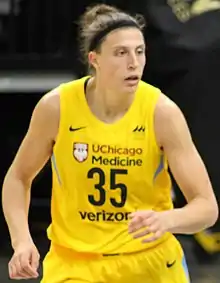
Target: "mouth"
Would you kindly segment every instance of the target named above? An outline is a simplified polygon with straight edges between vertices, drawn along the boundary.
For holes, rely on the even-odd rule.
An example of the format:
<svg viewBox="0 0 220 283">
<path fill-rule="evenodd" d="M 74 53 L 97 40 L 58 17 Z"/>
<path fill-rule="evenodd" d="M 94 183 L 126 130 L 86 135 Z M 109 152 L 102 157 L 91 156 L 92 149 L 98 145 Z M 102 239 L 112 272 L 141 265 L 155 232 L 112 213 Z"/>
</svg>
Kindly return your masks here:
<svg viewBox="0 0 220 283">
<path fill-rule="evenodd" d="M 135 75 L 131 75 L 133 76 L 130 76 L 126 78 L 125 77 L 125 81 L 129 83 L 130 84 L 134 85 L 138 83 L 139 79 L 139 76 Z"/>
</svg>

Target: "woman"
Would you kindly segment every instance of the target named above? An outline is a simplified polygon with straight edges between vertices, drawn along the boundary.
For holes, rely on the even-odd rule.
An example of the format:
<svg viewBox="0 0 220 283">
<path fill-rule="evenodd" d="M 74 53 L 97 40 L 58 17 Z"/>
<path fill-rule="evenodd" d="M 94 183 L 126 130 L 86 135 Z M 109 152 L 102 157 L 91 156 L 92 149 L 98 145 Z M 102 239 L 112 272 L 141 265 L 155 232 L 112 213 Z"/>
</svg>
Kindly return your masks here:
<svg viewBox="0 0 220 283">
<path fill-rule="evenodd" d="M 179 243 L 171 233 L 192 234 L 214 224 L 218 214 L 217 203 L 204 165 L 193 143 L 184 118 L 178 107 L 156 88 L 141 81 L 143 71 L 145 64 L 145 44 L 142 32 L 143 24 L 142 19 L 133 17 L 112 7 L 104 5 L 97 5 L 88 9 L 82 17 L 80 28 L 82 50 L 89 63 L 90 70 L 92 75 L 60 86 L 43 97 L 34 110 L 28 131 L 6 176 L 3 187 L 3 205 L 5 217 L 9 228 L 14 254 L 9 264 L 9 273 L 11 279 L 36 278 L 38 274 L 39 255 L 29 232 L 27 214 L 29 204 L 31 181 L 51 156 L 53 173 L 52 208 L 52 223 L 47 232 L 52 245 L 44 261 L 43 283 L 74 282 L 112 282 L 163 283 L 173 282 L 184 283 L 189 281 L 184 255 Z M 168 163 L 188 202 L 186 206 L 180 209 L 173 209 L 170 190 L 171 184 L 167 168 Z"/>
</svg>

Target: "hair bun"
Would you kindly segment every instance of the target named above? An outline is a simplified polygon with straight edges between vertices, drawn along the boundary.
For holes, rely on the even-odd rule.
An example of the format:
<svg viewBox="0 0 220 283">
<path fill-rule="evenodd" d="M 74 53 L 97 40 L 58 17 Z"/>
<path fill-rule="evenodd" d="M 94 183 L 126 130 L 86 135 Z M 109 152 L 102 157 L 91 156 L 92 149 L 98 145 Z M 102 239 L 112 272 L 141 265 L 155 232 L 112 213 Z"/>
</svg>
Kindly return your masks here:
<svg viewBox="0 0 220 283">
<path fill-rule="evenodd" d="M 98 4 L 94 6 L 90 6 L 87 8 L 83 18 L 83 21 L 85 25 L 89 25 L 91 24 L 96 20 L 97 16 L 104 15 L 112 13 L 118 12 L 120 11 L 116 8 L 115 7 L 109 6 L 105 4 Z"/>
</svg>

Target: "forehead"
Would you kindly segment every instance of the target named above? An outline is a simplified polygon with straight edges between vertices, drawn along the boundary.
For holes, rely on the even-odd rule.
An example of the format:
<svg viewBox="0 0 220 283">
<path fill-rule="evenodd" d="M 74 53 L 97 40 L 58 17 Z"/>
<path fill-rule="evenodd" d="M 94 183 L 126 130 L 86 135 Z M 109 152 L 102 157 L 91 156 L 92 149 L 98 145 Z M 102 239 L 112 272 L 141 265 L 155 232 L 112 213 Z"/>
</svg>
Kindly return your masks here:
<svg viewBox="0 0 220 283">
<path fill-rule="evenodd" d="M 121 28 L 111 32 L 106 36 L 106 40 L 103 43 L 103 48 L 104 46 L 104 45 L 109 47 L 112 48 L 119 46 L 134 47 L 145 44 L 144 43 L 144 38 L 142 32 L 136 28 Z"/>
</svg>

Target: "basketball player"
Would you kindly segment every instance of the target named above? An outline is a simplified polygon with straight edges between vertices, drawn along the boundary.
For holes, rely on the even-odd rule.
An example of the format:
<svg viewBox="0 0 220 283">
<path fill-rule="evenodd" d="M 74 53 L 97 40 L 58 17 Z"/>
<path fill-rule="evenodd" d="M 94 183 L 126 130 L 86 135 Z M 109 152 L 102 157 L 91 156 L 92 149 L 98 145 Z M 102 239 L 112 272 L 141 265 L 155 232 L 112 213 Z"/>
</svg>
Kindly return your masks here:
<svg viewBox="0 0 220 283">
<path fill-rule="evenodd" d="M 84 54 L 88 60 L 92 75 L 84 78 L 63 84 L 43 97 L 34 110 L 28 131 L 5 178 L 3 188 L 3 206 L 11 237 L 14 253 L 9 263 L 10 279 L 34 278 L 38 277 L 39 254 L 30 234 L 28 224 L 28 212 L 31 182 L 51 156 L 53 175 L 52 206 L 52 223 L 48 230 L 51 247 L 44 261 L 44 270 L 42 283 L 77 283 L 81 282 L 94 283 L 185 283 L 189 281 L 184 255 L 180 245 L 173 234 L 193 234 L 214 224 L 218 214 L 217 203 L 204 165 L 193 143 L 184 118 L 178 107 L 156 88 L 141 81 L 143 71 L 145 64 L 145 44 L 142 32 L 142 19 L 134 18 L 112 7 L 100 5 L 88 9 L 82 17 L 80 34 Z M 188 202 L 186 206 L 180 209 L 173 209 L 171 197 L 171 184 L 167 169 L 168 163 Z"/>
</svg>

